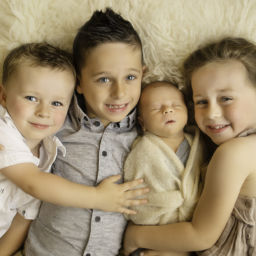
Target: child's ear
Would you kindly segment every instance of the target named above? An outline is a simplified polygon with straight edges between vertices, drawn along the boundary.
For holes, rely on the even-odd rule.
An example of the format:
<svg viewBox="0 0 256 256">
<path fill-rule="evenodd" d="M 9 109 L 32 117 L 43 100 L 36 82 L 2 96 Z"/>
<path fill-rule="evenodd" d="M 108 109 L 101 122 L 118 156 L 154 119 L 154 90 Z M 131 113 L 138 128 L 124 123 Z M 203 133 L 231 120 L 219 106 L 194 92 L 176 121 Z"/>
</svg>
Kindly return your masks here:
<svg viewBox="0 0 256 256">
<path fill-rule="evenodd" d="M 148 67 L 145 65 L 143 65 L 142 69 L 143 73 L 143 77 L 148 70 Z"/>
<path fill-rule="evenodd" d="M 144 133 L 146 130 L 143 119 L 141 116 L 138 116 L 137 119 L 141 128 L 141 129 Z"/>
<path fill-rule="evenodd" d="M 82 94 L 82 90 L 79 84 L 77 84 L 76 89 L 76 90 L 78 94 Z"/>
<path fill-rule="evenodd" d="M 81 86 L 80 85 L 80 77 L 77 73 L 76 86 L 76 91 L 78 94 L 82 94 Z"/>
<path fill-rule="evenodd" d="M 0 104 L 3 106 L 5 106 L 6 100 L 6 91 L 3 85 L 1 83 L 0 85 Z"/>
</svg>

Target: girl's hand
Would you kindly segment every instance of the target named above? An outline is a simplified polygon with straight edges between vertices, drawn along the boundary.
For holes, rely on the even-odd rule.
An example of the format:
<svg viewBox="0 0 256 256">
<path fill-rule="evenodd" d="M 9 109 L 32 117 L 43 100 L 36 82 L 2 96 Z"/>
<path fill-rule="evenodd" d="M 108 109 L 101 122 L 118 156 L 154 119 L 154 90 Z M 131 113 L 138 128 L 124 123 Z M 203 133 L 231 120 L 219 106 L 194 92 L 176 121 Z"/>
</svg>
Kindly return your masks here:
<svg viewBox="0 0 256 256">
<path fill-rule="evenodd" d="M 105 179 L 96 187 L 96 200 L 94 208 L 99 209 L 105 211 L 115 212 L 119 212 L 125 214 L 136 214 L 136 211 L 129 209 L 130 206 L 139 205 L 147 203 L 147 201 L 145 198 L 137 197 L 148 193 L 149 189 L 145 187 L 141 188 L 135 188 L 143 183 L 142 179 L 126 182 L 122 184 L 115 183 L 122 177 L 120 175 L 116 175 Z"/>
</svg>

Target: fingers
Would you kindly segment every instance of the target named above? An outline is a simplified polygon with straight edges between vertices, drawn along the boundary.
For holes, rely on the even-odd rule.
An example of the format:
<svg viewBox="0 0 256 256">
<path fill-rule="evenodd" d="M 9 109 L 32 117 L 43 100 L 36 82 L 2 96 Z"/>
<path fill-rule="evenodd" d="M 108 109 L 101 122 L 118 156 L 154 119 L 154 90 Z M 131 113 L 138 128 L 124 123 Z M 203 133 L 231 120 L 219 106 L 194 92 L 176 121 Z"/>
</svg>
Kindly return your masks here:
<svg viewBox="0 0 256 256">
<path fill-rule="evenodd" d="M 137 212 L 134 210 L 126 208 L 122 207 L 124 208 L 120 208 L 119 211 L 120 213 L 130 215 L 135 215 Z"/>
<path fill-rule="evenodd" d="M 129 190 L 134 188 L 143 183 L 145 181 L 142 179 L 136 179 L 138 180 L 134 180 L 123 183 L 122 186 L 124 190 Z"/>
<path fill-rule="evenodd" d="M 129 199 L 136 198 L 136 197 L 144 195 L 148 193 L 149 192 L 149 188 L 145 187 L 147 188 L 140 188 L 132 190 L 130 190 L 126 191 L 126 198 Z"/>
</svg>

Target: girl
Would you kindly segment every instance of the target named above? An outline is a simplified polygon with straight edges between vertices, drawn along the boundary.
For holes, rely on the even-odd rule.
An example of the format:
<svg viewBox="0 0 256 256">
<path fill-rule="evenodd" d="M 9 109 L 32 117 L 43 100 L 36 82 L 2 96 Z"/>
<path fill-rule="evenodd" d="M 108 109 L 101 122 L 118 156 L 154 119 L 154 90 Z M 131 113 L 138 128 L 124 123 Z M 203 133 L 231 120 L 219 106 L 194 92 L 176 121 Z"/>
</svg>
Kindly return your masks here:
<svg viewBox="0 0 256 256">
<path fill-rule="evenodd" d="M 194 213 L 192 221 L 158 226 L 140 226 L 130 225 L 125 235 L 124 244 L 126 255 L 138 247 L 164 251 L 200 251 L 198 255 L 238 256 L 247 255 L 256 255 L 256 230 L 255 226 L 256 220 L 256 160 L 255 156 L 256 146 L 256 46 L 243 38 L 226 38 L 218 42 L 210 44 L 196 51 L 185 61 L 184 68 L 187 82 L 192 91 L 195 115 L 195 119 L 200 129 L 218 146 L 208 166 L 203 192 Z M 166 255 L 152 251 L 140 255 Z"/>
</svg>

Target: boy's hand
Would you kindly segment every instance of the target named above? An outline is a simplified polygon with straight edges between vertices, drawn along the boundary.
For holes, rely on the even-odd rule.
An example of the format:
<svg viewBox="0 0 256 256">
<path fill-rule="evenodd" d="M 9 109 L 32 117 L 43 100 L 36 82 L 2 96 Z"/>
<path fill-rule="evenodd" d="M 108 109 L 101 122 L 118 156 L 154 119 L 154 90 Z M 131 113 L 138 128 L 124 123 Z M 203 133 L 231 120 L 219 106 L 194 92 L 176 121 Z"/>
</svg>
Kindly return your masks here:
<svg viewBox="0 0 256 256">
<path fill-rule="evenodd" d="M 129 209 L 130 206 L 139 205 L 147 203 L 147 200 L 144 198 L 139 200 L 137 197 L 145 194 L 150 190 L 147 188 L 135 188 L 143 183 L 142 179 L 126 182 L 122 184 L 115 184 L 121 177 L 120 175 L 116 175 L 105 179 L 96 187 L 96 195 L 97 193 L 96 199 L 97 197 L 95 208 L 105 211 L 118 212 L 125 214 L 136 214 L 136 211 Z"/>
</svg>

